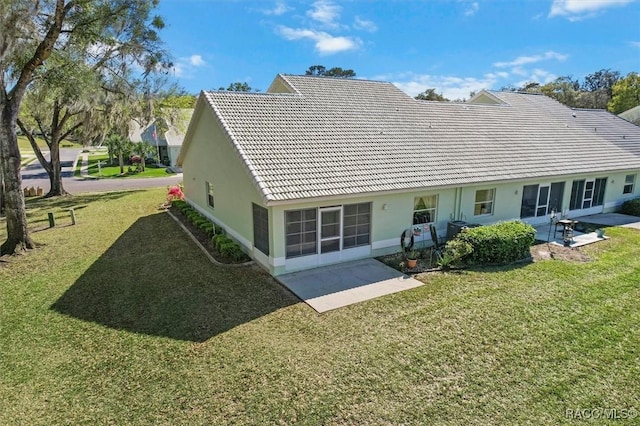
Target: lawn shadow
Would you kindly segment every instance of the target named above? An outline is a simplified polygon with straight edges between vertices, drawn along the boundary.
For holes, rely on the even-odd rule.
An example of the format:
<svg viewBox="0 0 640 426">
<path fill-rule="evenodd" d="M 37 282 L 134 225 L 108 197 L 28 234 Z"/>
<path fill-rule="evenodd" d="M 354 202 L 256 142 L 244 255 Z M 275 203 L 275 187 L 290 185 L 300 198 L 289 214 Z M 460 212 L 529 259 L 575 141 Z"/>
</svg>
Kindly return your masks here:
<svg viewBox="0 0 640 426">
<path fill-rule="evenodd" d="M 212 264 L 167 214 L 157 213 L 139 219 L 117 239 L 113 245 L 98 259 L 77 280 L 51 307 L 55 311 L 80 319 L 127 331 L 188 341 L 202 342 L 216 335 L 285 307 L 298 303 L 298 299 L 279 285 L 271 276 L 256 267 L 223 267 Z"/>
</svg>

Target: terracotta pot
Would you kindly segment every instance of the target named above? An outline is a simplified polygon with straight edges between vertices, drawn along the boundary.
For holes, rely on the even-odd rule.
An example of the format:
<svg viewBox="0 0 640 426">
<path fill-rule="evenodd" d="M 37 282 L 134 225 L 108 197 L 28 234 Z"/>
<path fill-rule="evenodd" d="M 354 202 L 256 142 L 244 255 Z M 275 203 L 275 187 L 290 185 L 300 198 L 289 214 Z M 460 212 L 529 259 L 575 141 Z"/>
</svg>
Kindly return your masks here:
<svg viewBox="0 0 640 426">
<path fill-rule="evenodd" d="M 417 259 L 407 259 L 407 267 L 411 269 L 415 268 L 417 265 Z"/>
</svg>

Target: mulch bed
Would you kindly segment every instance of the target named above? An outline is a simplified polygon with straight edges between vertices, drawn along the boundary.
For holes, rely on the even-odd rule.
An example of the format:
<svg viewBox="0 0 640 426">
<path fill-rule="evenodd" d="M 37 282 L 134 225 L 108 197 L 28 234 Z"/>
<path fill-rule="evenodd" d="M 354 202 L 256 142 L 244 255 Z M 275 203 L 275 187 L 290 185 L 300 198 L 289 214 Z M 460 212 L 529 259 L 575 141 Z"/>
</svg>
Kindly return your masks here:
<svg viewBox="0 0 640 426">
<path fill-rule="evenodd" d="M 578 248 L 571 248 L 545 242 L 537 242 L 530 248 L 531 257 L 513 263 L 537 262 L 543 260 L 560 260 L 572 262 L 589 262 L 593 260 Z M 430 253 L 427 249 L 418 260 L 416 268 L 406 268 L 406 258 L 400 253 L 375 258 L 386 265 L 410 275 L 426 272 L 439 271 L 435 259 L 432 265 Z M 497 266 L 495 265 L 486 265 L 489 266 Z"/>
<path fill-rule="evenodd" d="M 573 262 L 588 262 L 593 260 L 578 248 L 565 247 L 556 244 L 552 244 L 545 242 L 536 242 L 531 248 L 531 255 L 534 262 L 542 260 L 547 260 L 551 259 L 568 261 Z"/>
<path fill-rule="evenodd" d="M 249 262 L 251 259 L 247 258 L 243 260 L 235 260 L 221 255 L 214 245 L 210 236 L 189 221 L 189 220 L 176 206 L 171 206 L 168 210 L 179 220 L 200 243 L 214 259 L 221 263 L 227 264 L 238 265 Z"/>
</svg>

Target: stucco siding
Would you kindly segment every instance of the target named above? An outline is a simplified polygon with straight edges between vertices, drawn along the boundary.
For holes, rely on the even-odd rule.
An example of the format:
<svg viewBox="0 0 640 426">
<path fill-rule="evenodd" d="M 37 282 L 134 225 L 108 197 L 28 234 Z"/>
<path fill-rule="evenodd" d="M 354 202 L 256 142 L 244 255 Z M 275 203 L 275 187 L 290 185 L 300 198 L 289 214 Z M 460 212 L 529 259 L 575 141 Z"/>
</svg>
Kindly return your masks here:
<svg viewBox="0 0 640 426">
<path fill-rule="evenodd" d="M 253 235 L 252 202 L 262 206 L 262 200 L 254 185 L 246 168 L 237 155 L 227 135 L 221 130 L 218 120 L 207 110 L 197 116 L 198 122 L 190 142 L 189 150 L 185 153 L 182 165 L 183 169 L 185 195 L 189 201 L 210 218 L 225 228 L 230 235 L 244 245 L 246 250 L 251 254 L 253 250 Z M 208 205 L 206 181 L 212 184 L 214 192 L 214 208 Z"/>
</svg>

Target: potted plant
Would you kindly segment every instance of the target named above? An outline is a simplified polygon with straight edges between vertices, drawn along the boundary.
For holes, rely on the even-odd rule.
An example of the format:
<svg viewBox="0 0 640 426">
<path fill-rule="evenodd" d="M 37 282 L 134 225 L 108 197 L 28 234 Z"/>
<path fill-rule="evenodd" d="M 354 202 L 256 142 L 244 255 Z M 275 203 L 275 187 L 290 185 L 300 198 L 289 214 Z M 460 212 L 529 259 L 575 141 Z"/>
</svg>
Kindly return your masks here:
<svg viewBox="0 0 640 426">
<path fill-rule="evenodd" d="M 415 250 L 411 250 L 411 251 L 407 253 L 407 266 L 409 269 L 413 269 L 417 266 L 418 252 Z"/>
<path fill-rule="evenodd" d="M 605 230 L 601 228 L 598 228 L 595 230 L 597 238 L 604 238 Z"/>
</svg>

